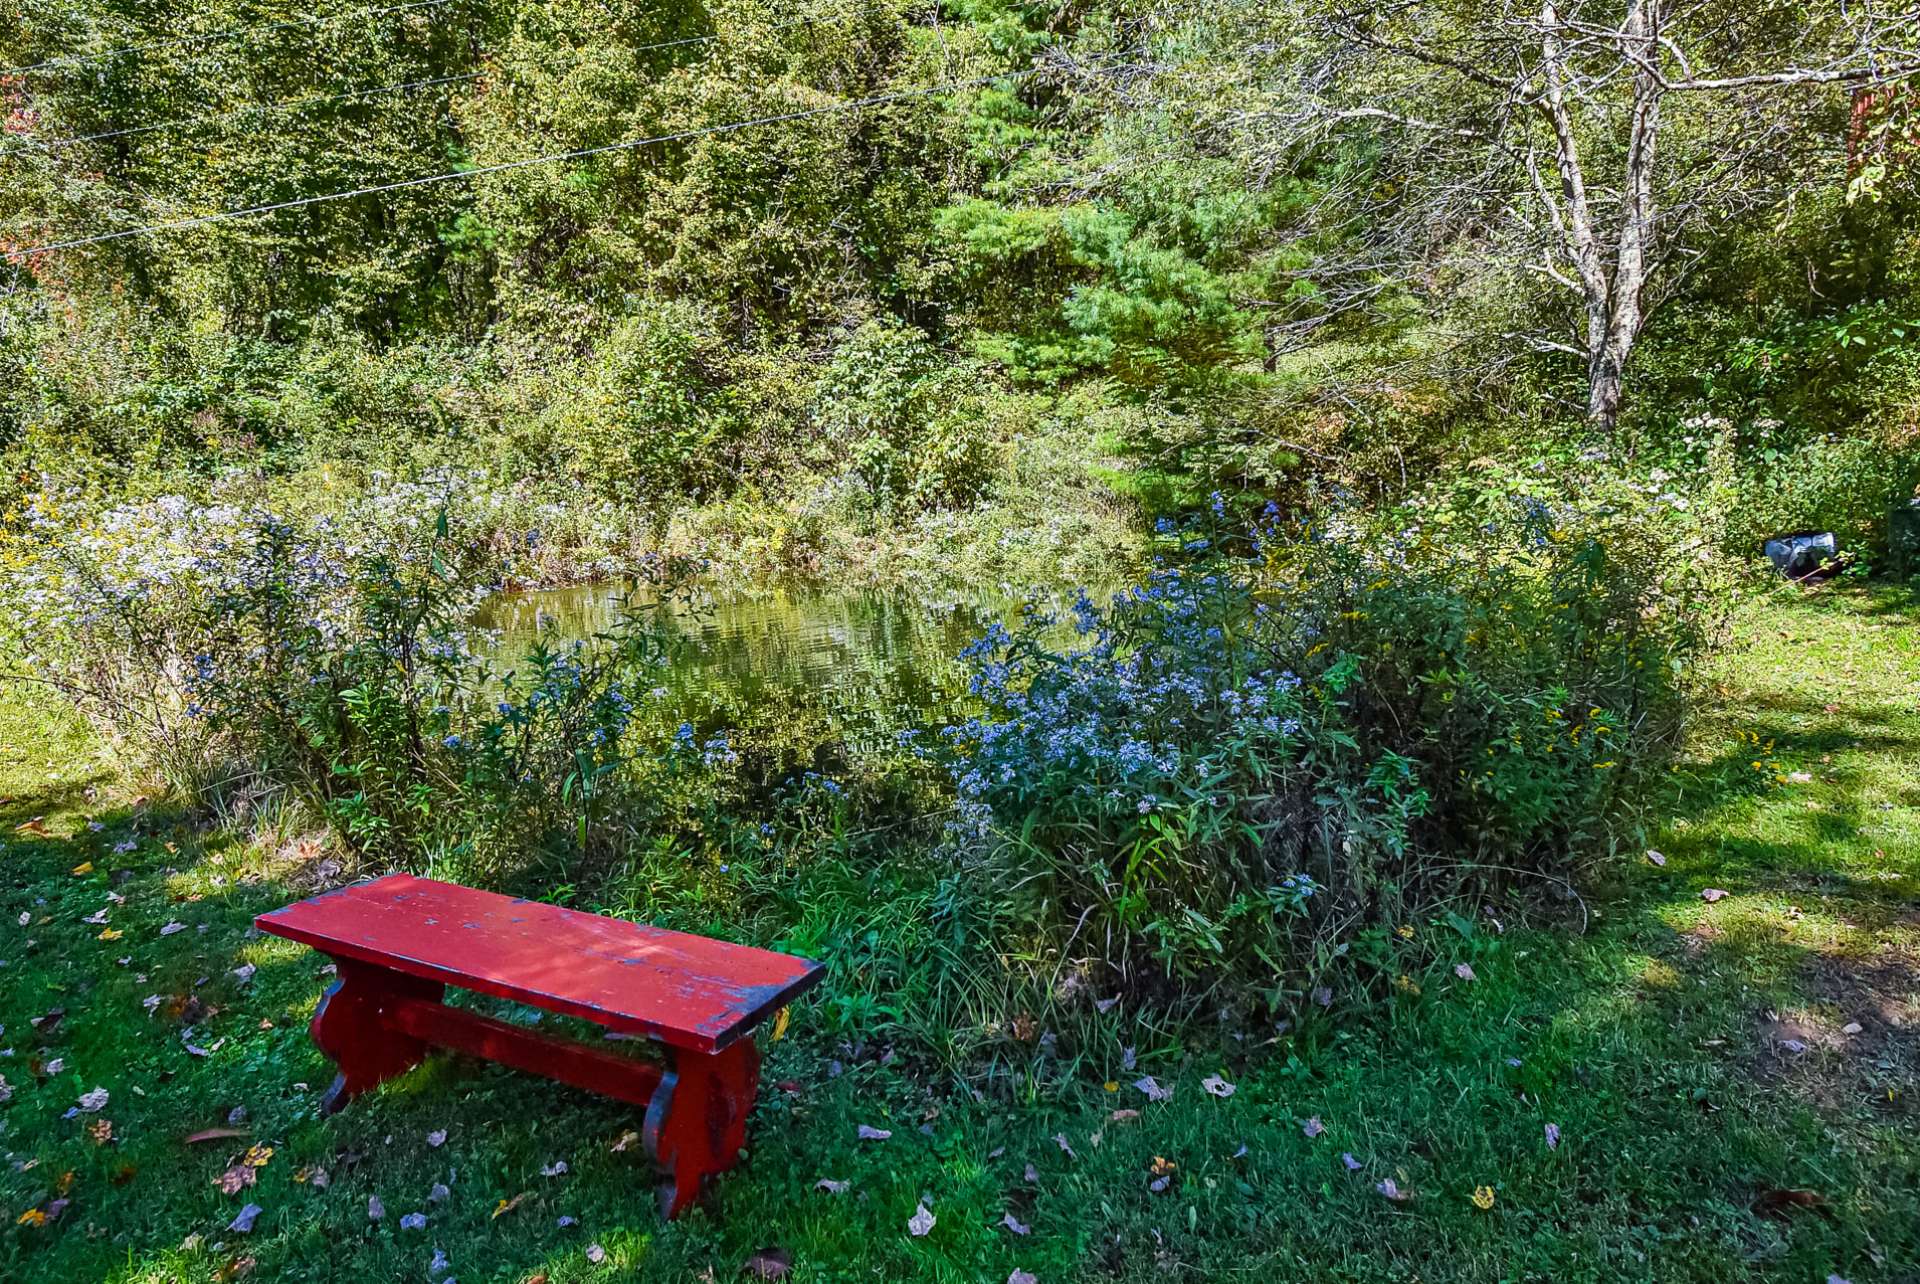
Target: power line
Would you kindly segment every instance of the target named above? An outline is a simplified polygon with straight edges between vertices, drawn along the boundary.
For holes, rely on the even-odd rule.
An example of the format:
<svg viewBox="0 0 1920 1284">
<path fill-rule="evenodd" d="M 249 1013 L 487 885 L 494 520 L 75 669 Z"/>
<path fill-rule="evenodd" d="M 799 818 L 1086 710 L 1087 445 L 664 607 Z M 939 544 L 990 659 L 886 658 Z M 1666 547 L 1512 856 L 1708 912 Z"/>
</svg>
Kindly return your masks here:
<svg viewBox="0 0 1920 1284">
<path fill-rule="evenodd" d="M 409 3 L 251 26 L 232 28 L 217 32 L 121 47 L 96 53 L 56 57 L 32 64 L 0 68 L 0 75 L 22 75 L 54 69 L 78 66 L 135 53 L 182 47 L 240 37 L 251 33 L 290 30 L 361 17 L 369 18 L 410 11 L 440 7 L 456 0 L 412 0 Z"/>
<path fill-rule="evenodd" d="M 46 253 L 168 231 L 182 230 L 224 221 L 498 173 L 515 171 L 553 162 L 576 159 L 735 132 L 754 127 L 800 120 L 933 96 L 940 93 L 1009 80 L 1022 80 L 1037 73 L 1032 70 L 940 84 L 917 90 L 899 92 L 648 137 L 386 183 L 341 192 L 316 195 L 50 243 L 5 253 L 8 260 L 23 259 Z"/>
</svg>

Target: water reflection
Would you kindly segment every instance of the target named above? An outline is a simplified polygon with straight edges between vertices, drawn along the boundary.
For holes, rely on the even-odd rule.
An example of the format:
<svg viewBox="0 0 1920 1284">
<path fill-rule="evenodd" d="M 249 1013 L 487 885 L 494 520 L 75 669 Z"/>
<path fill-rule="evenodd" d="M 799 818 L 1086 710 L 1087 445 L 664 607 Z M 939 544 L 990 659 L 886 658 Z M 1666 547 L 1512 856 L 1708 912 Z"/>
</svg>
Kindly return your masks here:
<svg viewBox="0 0 1920 1284">
<path fill-rule="evenodd" d="M 663 612 L 681 656 L 667 681 L 669 689 L 698 703 L 737 708 L 755 707 L 781 696 L 800 696 L 825 708 L 842 733 L 854 739 L 955 716 L 965 704 L 966 674 L 956 654 L 992 621 L 1012 622 L 1021 604 L 1002 595 L 980 594 L 936 601 L 899 593 L 848 593 L 780 586 L 703 601 L 692 607 L 676 604 Z M 631 603 L 627 586 L 603 585 L 499 595 L 483 605 L 474 622 L 498 633 L 495 655 L 516 658 L 539 636 L 551 643 L 590 636 L 615 626 Z"/>
</svg>

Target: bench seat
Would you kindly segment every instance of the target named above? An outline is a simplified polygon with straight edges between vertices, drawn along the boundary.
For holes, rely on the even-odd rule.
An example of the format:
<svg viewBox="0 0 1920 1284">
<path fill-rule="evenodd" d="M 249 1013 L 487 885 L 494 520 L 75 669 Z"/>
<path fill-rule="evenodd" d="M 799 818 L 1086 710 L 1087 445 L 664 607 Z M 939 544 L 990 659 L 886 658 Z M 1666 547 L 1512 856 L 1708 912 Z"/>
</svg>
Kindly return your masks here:
<svg viewBox="0 0 1920 1284">
<path fill-rule="evenodd" d="M 758 1080 L 759 1054 L 750 1036 L 756 1025 L 820 981 L 822 966 L 802 958 L 402 874 L 344 887 L 257 917 L 259 930 L 307 944 L 334 959 L 339 977 L 323 998 L 312 1024 L 313 1038 L 340 1069 L 322 1108 L 329 1112 L 418 1063 L 432 1047 L 451 1048 L 648 1107 L 643 1138 L 668 1177 L 660 1200 L 668 1217 L 684 1209 L 711 1175 L 730 1167 L 738 1152 Z M 668 1048 L 667 1066 L 556 1038 L 443 1003 L 447 985 L 594 1022 L 613 1033 L 647 1036 Z"/>
</svg>

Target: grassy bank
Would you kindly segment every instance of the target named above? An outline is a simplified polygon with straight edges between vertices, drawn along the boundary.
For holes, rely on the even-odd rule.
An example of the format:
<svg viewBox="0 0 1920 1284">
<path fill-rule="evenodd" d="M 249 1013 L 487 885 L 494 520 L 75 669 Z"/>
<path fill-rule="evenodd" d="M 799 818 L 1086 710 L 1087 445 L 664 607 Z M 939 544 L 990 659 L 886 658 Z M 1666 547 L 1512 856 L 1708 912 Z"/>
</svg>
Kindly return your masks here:
<svg viewBox="0 0 1920 1284">
<path fill-rule="evenodd" d="M 136 798 L 79 727 L 9 690 L 1 733 L 0 1067 L 12 1094 L 0 1110 L 0 1276 L 10 1280 L 415 1279 L 733 1279 L 760 1248 L 791 1254 L 793 1279 L 1216 1279 L 1903 1280 L 1920 1271 L 1920 979 L 1920 607 L 1895 592 L 1783 590 L 1748 608 L 1713 711 L 1699 726 L 1653 842 L 1665 864 L 1632 853 L 1549 923 L 1439 922 L 1415 928 L 1433 963 L 1382 1010 L 1328 1011 L 1264 1044 L 1212 1042 L 1115 1007 L 1109 1048 L 1035 1065 L 1013 1088 L 981 1098 L 879 1043 L 838 1043 L 803 1009 L 769 1055 L 751 1158 L 700 1212 L 659 1227 L 632 1111 L 494 1068 L 441 1059 L 328 1122 L 313 1113 L 329 1071 L 303 1028 L 324 981 L 318 957 L 248 930 L 251 916 L 313 886 L 315 850 L 298 837 L 251 842 Z M 937 1221 L 923 1238 L 906 1225 L 923 1200 Z M 227 1229 L 249 1202 L 261 1207 L 250 1232 Z M 1156 1103 L 1134 1086 L 1145 1075 L 1173 1092 Z M 96 1087 L 105 1106 L 66 1117 Z M 237 1133 L 189 1144 L 187 1136 L 217 1126 Z M 1235 1086 L 1229 1097 L 1202 1088 L 1212 1074 Z M 860 1141 L 861 1123 L 893 1135 Z"/>
</svg>

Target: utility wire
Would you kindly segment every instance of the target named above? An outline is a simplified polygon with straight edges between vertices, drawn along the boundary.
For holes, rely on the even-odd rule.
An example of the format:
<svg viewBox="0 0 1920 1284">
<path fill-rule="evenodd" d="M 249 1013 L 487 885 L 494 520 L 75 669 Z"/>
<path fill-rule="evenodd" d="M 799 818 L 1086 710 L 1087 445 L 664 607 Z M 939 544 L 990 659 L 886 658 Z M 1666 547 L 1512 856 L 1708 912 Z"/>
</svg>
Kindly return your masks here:
<svg viewBox="0 0 1920 1284">
<path fill-rule="evenodd" d="M 135 53 L 182 47 L 235 38 L 253 33 L 290 30 L 361 17 L 369 18 L 404 12 L 440 7 L 456 0 L 412 0 L 408 3 L 229 29 L 217 32 L 121 47 L 96 53 L 56 57 L 32 64 L 0 68 L 0 76 L 25 74 L 78 66 Z"/>
<path fill-rule="evenodd" d="M 231 220 L 337 201 L 530 168 L 558 161 L 570 160 L 729 133 L 770 124 L 783 123 L 933 96 L 941 93 L 1010 80 L 1022 80 L 1037 74 L 1031 70 L 939 84 L 922 89 L 892 93 L 676 132 L 397 181 L 350 190 L 293 199 L 56 242 L 4 253 L 8 260 L 23 259 L 50 252 L 169 231 L 181 230 Z"/>
</svg>

